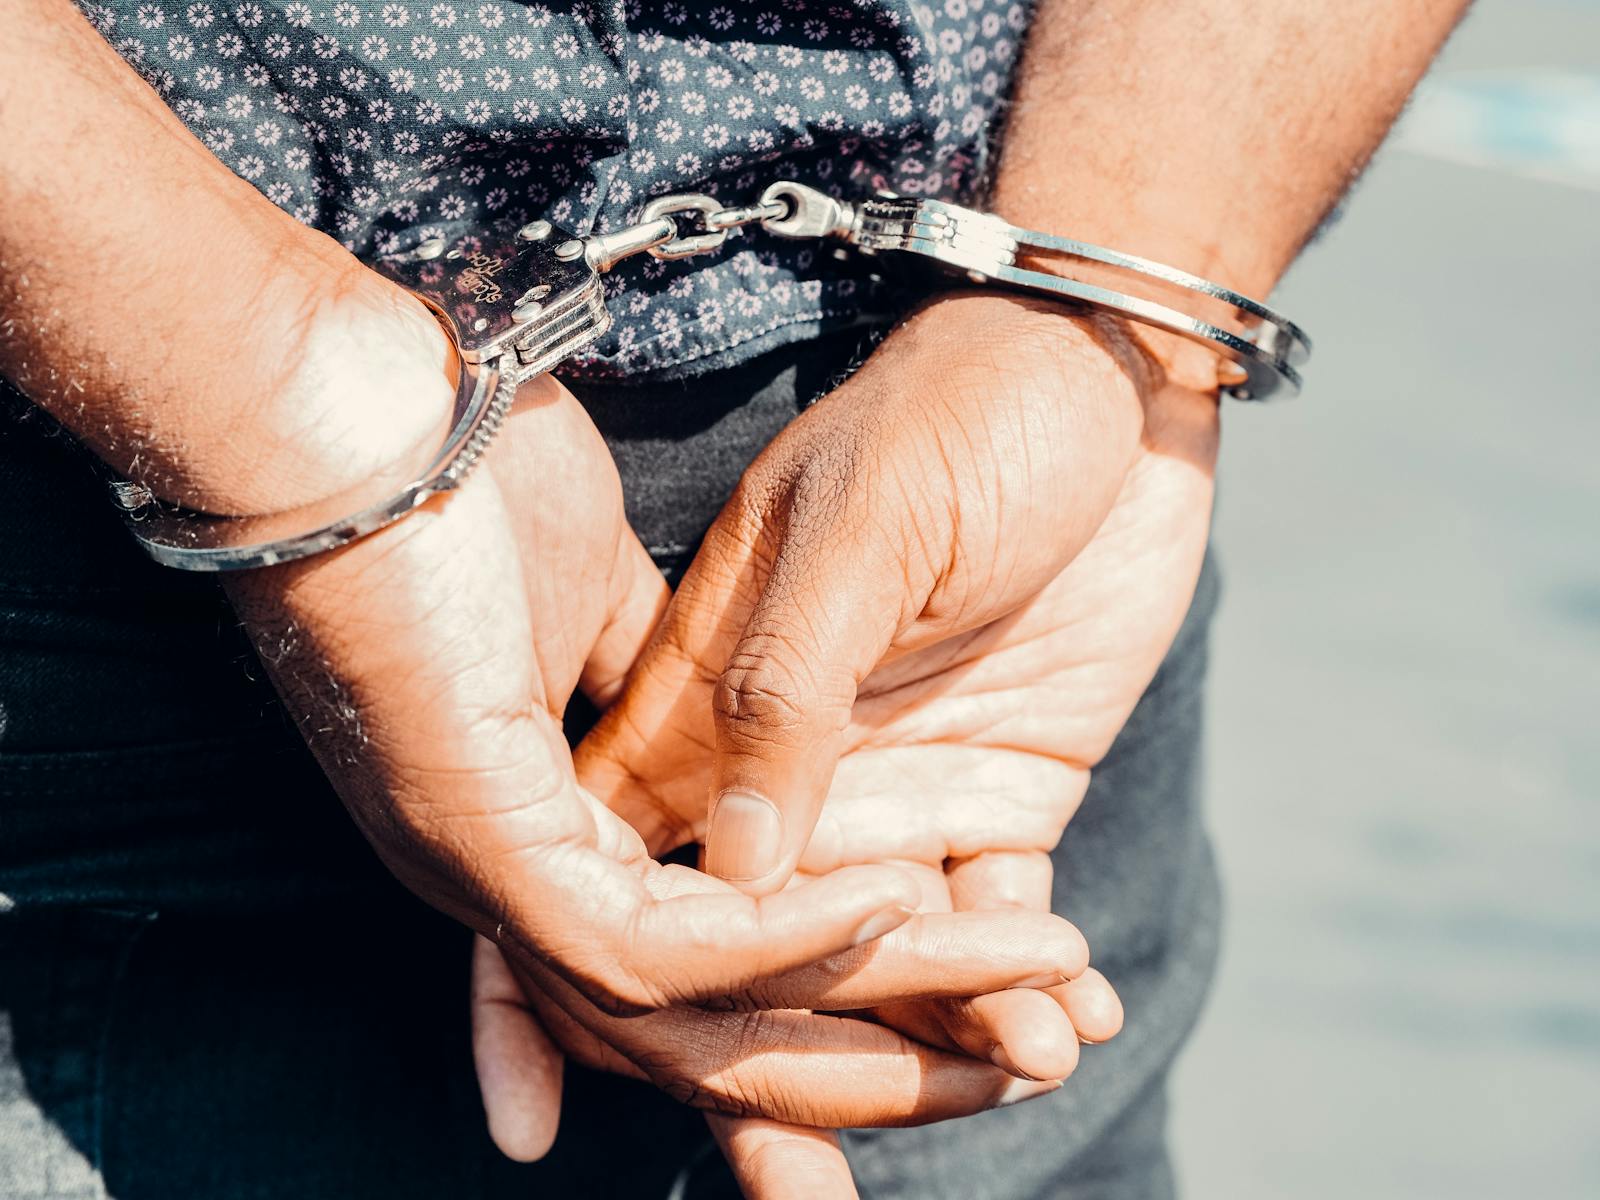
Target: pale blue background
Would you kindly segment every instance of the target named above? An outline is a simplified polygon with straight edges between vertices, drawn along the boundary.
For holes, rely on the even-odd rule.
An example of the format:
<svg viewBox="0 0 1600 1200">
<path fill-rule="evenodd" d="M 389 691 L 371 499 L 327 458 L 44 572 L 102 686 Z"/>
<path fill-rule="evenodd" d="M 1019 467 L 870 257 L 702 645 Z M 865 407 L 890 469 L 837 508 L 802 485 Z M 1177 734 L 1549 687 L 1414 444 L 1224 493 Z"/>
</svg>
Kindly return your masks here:
<svg viewBox="0 0 1600 1200">
<path fill-rule="evenodd" d="M 1279 299 L 1318 339 L 1305 398 L 1284 406 L 1227 410 L 1218 537 L 1227 577 L 1216 646 L 1209 771 L 1211 811 L 1228 891 L 1229 921 L 1220 983 L 1178 1078 L 1174 1127 L 1187 1196 L 1206 1198 L 1600 1198 L 1600 62 L 1600 3 L 1482 0 L 1443 57 L 1400 132 L 1353 197 L 1347 218 L 1296 267 Z"/>
</svg>

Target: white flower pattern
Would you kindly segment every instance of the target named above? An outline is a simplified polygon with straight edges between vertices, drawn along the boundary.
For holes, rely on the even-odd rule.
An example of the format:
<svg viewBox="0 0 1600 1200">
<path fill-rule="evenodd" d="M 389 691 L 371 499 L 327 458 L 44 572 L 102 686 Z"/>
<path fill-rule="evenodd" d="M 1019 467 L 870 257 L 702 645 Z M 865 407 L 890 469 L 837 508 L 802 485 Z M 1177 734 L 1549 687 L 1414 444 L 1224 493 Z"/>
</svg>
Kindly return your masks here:
<svg viewBox="0 0 1600 1200">
<path fill-rule="evenodd" d="M 747 202 L 774 178 L 793 178 L 846 198 L 880 190 L 966 201 L 981 191 L 1031 0 L 570 0 L 562 5 L 416 0 L 93 0 L 79 0 L 87 18 L 225 164 L 295 218 L 330 233 L 367 260 L 404 251 L 453 221 L 513 227 L 541 215 L 580 233 L 623 225 L 645 199 L 670 192 L 703 190 L 732 203 Z M 635 375 L 721 366 L 888 303 L 868 264 L 748 232 L 732 236 L 719 254 L 673 263 L 636 257 L 607 282 L 616 321 L 610 334 L 571 369 L 590 375 Z"/>
</svg>

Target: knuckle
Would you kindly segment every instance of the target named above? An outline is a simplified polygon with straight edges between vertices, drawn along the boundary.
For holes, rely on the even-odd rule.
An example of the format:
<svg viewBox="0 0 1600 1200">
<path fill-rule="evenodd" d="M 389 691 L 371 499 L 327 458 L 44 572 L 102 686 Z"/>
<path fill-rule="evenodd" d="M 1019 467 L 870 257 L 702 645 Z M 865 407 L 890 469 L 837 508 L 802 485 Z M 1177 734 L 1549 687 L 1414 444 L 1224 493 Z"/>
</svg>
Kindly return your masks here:
<svg viewBox="0 0 1600 1200">
<path fill-rule="evenodd" d="M 814 665 L 817 652 L 802 619 L 797 619 L 798 628 L 792 631 L 767 631 L 747 636 L 730 657 L 713 691 L 713 709 L 720 729 L 755 741 L 802 745 L 837 733 L 845 727 L 856 692 L 856 681 L 846 668 Z"/>
<path fill-rule="evenodd" d="M 820 525 L 841 512 L 849 503 L 852 496 L 861 494 L 862 477 L 865 473 L 865 457 L 855 439 L 843 439 L 827 446 L 822 452 L 806 461 L 795 474 L 788 491 L 789 505 L 792 517 Z"/>
<path fill-rule="evenodd" d="M 802 689 L 792 673 L 775 666 L 758 654 L 742 650 L 731 659 L 717 684 L 712 706 L 717 717 L 733 726 L 753 726 L 759 730 L 797 730 L 806 724 L 806 706 L 802 699 Z"/>
<path fill-rule="evenodd" d="M 813 720 L 814 705 L 810 700 L 811 689 L 794 669 L 781 665 L 759 645 L 747 644 L 736 651 L 721 675 L 714 693 L 713 707 L 720 724 L 761 740 L 784 740 L 807 731 Z M 769 634 L 768 645 L 783 644 L 787 639 Z"/>
</svg>

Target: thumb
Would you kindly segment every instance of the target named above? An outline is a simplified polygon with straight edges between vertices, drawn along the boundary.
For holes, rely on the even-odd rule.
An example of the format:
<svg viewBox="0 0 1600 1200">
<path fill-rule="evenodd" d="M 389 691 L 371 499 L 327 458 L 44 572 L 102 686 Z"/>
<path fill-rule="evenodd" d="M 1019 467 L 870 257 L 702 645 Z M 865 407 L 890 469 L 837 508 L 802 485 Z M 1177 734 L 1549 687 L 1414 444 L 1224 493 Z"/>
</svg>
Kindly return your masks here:
<svg viewBox="0 0 1600 1200">
<path fill-rule="evenodd" d="M 907 589 L 898 563 L 874 564 L 839 535 L 826 547 L 797 539 L 792 525 L 716 686 L 714 695 L 715 759 L 704 869 L 757 896 L 780 890 L 792 874 L 809 839 L 829 788 L 860 682 L 882 658 L 898 631 Z"/>
</svg>

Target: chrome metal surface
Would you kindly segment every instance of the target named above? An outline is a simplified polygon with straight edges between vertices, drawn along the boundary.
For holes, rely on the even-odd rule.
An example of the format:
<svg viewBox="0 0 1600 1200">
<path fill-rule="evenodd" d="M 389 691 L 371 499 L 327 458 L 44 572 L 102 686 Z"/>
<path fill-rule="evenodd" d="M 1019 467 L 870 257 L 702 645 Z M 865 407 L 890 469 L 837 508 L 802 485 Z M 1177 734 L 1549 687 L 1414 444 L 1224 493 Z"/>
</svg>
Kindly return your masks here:
<svg viewBox="0 0 1600 1200">
<path fill-rule="evenodd" d="M 444 317 L 464 360 L 483 365 L 504 356 L 529 333 L 530 322 L 546 322 L 585 302 L 588 293 L 600 287 L 595 269 L 581 258 L 569 260 L 560 255 L 564 244 L 578 240 L 553 225 L 549 236 L 531 241 L 520 238 L 520 230 L 497 234 L 465 222 L 453 224 L 439 240 L 449 248 L 440 260 L 417 262 L 404 257 L 376 262 L 376 270 L 426 300 Z M 518 308 L 536 289 L 545 288 L 542 311 L 519 315 Z M 596 326 L 595 337 L 604 329 Z"/>
<path fill-rule="evenodd" d="M 723 205 L 713 197 L 703 193 L 665 195 L 648 202 L 641 211 L 639 221 L 641 225 L 680 214 L 697 213 L 703 218 L 708 218 L 723 211 Z M 728 229 L 711 229 L 707 232 L 688 235 L 677 235 L 666 241 L 649 247 L 648 251 L 652 256 L 663 259 L 680 259 L 714 251 L 726 241 Z"/>
<path fill-rule="evenodd" d="M 348 493 L 299 509 L 264 516 L 220 517 L 190 511 L 153 499 L 127 513 L 131 532 L 149 555 L 163 565 L 194 571 L 226 571 L 258 568 L 298 560 L 353 542 L 400 519 L 435 495 L 458 486 L 491 440 L 515 396 L 515 383 L 492 366 L 484 367 L 462 361 L 455 406 L 456 418 L 444 447 L 426 470 L 396 491 L 391 481 L 380 499 Z"/>
<path fill-rule="evenodd" d="M 848 236 L 856 221 L 856 208 L 808 186 L 792 181 L 777 181 L 764 190 L 760 198 L 761 204 L 783 204 L 787 210 L 785 214 L 762 221 L 762 229 L 776 236 L 794 239 L 844 238 Z"/>
<path fill-rule="evenodd" d="M 1140 321 L 1206 345 L 1243 372 L 1222 379 L 1222 390 L 1234 398 L 1262 400 L 1285 388 L 1297 392 L 1302 383 L 1298 369 L 1310 355 L 1310 339 L 1298 326 L 1267 306 L 1216 283 L 1154 261 L 1067 238 L 1014 227 L 997 216 L 938 201 L 880 198 L 863 203 L 857 222 L 844 238 L 861 249 L 905 251 L 923 256 L 974 279 L 1063 298 Z M 1185 312 L 1156 299 L 1120 291 L 1055 270 L 1037 270 L 1018 261 L 1077 259 L 1113 268 L 1135 284 L 1153 280 L 1157 291 L 1191 293 L 1216 312 L 1214 319 Z"/>
<path fill-rule="evenodd" d="M 754 203 L 736 208 L 725 209 L 709 214 L 704 218 L 703 223 L 708 230 L 728 230 L 784 217 L 789 211 L 788 203 L 780 201 Z"/>
<path fill-rule="evenodd" d="M 733 230 L 782 218 L 791 211 L 788 202 L 764 200 L 738 207 L 726 207 L 714 197 L 699 192 L 661 196 L 645 204 L 634 224 L 607 235 L 593 235 L 587 239 L 589 261 L 603 272 L 631 254 L 644 251 L 661 260 L 679 260 L 720 250 Z M 698 221 L 700 232 L 685 232 L 686 218 Z M 673 230 L 669 235 L 662 236 L 663 221 Z"/>
<path fill-rule="evenodd" d="M 617 262 L 642 252 L 654 253 L 656 248 L 677 238 L 677 225 L 668 217 L 657 217 L 627 226 L 611 233 L 592 235 L 578 243 L 581 255 L 594 270 L 601 272 L 609 271 Z"/>
</svg>

